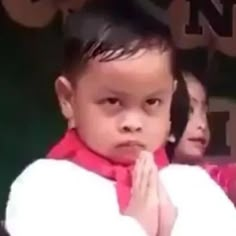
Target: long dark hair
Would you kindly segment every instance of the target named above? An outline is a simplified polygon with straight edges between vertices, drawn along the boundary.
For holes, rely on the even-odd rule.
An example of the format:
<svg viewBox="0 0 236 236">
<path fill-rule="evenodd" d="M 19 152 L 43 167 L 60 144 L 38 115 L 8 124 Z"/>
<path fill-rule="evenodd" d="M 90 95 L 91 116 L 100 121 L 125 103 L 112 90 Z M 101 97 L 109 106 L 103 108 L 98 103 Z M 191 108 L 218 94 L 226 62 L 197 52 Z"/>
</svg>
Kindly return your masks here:
<svg viewBox="0 0 236 236">
<path fill-rule="evenodd" d="M 185 80 L 182 75 L 182 78 L 178 80 L 178 82 L 176 90 L 174 93 L 171 106 L 171 125 L 170 134 L 174 136 L 175 138 L 175 142 L 167 142 L 166 149 L 167 154 L 170 161 L 171 162 L 173 158 L 174 152 L 175 149 L 184 132 L 185 129 L 188 122 L 190 105 L 190 99 L 189 94 L 187 88 L 187 84 Z"/>
</svg>

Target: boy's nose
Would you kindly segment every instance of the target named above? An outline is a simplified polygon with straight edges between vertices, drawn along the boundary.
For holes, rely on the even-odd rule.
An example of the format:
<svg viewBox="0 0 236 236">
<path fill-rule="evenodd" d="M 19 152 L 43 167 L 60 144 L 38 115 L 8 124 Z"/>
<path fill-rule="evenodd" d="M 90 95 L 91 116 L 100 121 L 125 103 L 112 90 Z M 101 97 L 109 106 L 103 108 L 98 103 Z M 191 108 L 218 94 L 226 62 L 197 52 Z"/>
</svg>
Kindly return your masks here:
<svg viewBox="0 0 236 236">
<path fill-rule="evenodd" d="M 139 132 L 142 130 L 141 127 L 139 127 L 131 125 L 127 125 L 122 127 L 122 131 L 127 132 L 132 132 L 130 133 Z"/>
<path fill-rule="evenodd" d="M 120 131 L 123 132 L 127 133 L 128 132 L 132 133 L 137 132 L 141 132 L 142 130 L 142 123 L 139 117 L 135 115 L 128 115 L 130 116 L 126 116 L 123 120 L 120 125 Z"/>
</svg>

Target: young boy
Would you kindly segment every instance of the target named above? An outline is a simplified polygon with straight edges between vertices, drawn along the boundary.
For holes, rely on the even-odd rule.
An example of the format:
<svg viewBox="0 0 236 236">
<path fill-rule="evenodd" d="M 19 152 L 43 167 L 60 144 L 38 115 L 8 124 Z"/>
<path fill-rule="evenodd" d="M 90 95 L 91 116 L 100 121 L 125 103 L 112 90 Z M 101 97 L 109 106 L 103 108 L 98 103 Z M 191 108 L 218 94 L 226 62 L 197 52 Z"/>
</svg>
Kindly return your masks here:
<svg viewBox="0 0 236 236">
<path fill-rule="evenodd" d="M 55 86 L 63 115 L 76 127 L 68 131 L 65 136 L 49 153 L 49 159 L 38 160 L 27 168 L 15 181 L 12 185 L 6 212 L 6 227 L 12 236 L 90 236 L 99 235 L 108 236 L 112 235 L 147 236 L 184 236 L 235 235 L 236 231 L 235 219 L 236 214 L 232 205 L 221 191 L 202 170 L 194 167 L 189 169 L 167 167 L 160 171 L 160 179 L 152 153 L 155 153 L 157 163 L 159 164 L 163 146 L 169 132 L 170 121 L 169 113 L 172 95 L 175 88 L 175 79 L 179 77 L 174 58 L 174 51 L 168 30 L 151 17 L 147 15 L 130 1 L 101 1 L 96 4 L 87 4 L 81 11 L 70 16 L 66 24 L 65 53 L 63 72 L 56 82 Z M 165 187 L 169 193 L 174 206 L 170 202 Z M 177 218 L 175 214 L 175 207 L 179 208 Z M 209 195 L 203 201 L 201 195 Z M 195 180 L 195 189 L 191 186 Z"/>
</svg>

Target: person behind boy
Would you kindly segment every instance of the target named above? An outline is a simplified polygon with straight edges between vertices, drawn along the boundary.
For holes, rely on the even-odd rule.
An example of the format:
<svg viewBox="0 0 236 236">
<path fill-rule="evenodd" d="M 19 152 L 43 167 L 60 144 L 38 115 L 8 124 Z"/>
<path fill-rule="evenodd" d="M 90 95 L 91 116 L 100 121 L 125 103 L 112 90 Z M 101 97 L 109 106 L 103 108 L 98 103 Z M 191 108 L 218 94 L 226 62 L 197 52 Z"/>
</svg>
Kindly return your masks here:
<svg viewBox="0 0 236 236">
<path fill-rule="evenodd" d="M 176 163 L 202 166 L 219 185 L 220 185 L 227 195 L 236 206 L 236 164 L 234 163 L 223 164 L 211 163 L 205 156 L 207 148 L 210 142 L 210 132 L 209 123 L 207 118 L 208 112 L 208 101 L 209 99 L 206 86 L 202 83 L 200 79 L 190 72 L 184 71 L 183 73 L 184 79 L 181 92 L 178 85 L 179 94 L 176 89 L 175 95 L 173 96 L 175 105 L 172 102 L 172 107 L 175 106 L 172 110 L 172 120 L 171 135 L 172 141 L 167 144 L 166 148 L 170 162 Z"/>
<path fill-rule="evenodd" d="M 65 54 L 62 74 L 55 82 L 56 91 L 64 117 L 75 125 L 75 129 L 69 129 L 61 141 L 48 153 L 48 159 L 39 160 L 29 166 L 12 184 L 6 211 L 6 227 L 11 236 L 79 236 L 107 235 L 152 236 L 207 236 L 236 235 L 235 210 L 223 193 L 200 168 L 164 167 L 159 174 L 153 158 L 161 168 L 164 164 L 163 146 L 169 133 L 171 100 L 175 87 L 175 81 L 180 75 L 176 66 L 173 47 L 169 31 L 152 17 L 148 15 L 131 1 L 101 1 L 91 4 L 87 3 L 80 11 L 72 14 L 67 20 L 65 27 Z M 175 206 L 178 211 L 176 216 Z"/>
</svg>

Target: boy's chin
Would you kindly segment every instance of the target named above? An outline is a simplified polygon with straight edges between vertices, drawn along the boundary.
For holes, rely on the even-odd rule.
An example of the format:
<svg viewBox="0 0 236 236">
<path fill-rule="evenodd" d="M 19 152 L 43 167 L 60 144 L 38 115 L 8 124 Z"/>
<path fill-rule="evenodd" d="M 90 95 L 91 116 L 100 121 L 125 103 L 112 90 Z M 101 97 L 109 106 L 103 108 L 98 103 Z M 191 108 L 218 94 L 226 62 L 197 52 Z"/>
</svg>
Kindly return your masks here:
<svg viewBox="0 0 236 236">
<path fill-rule="evenodd" d="M 130 165 L 134 164 L 137 159 L 138 159 L 139 155 L 140 152 L 135 153 L 129 152 L 131 153 L 127 152 L 113 152 L 108 155 L 106 155 L 106 158 L 112 162 L 116 164 L 126 165 Z"/>
<path fill-rule="evenodd" d="M 117 156 L 115 155 L 107 157 L 105 157 L 115 164 L 124 165 L 130 165 L 134 164 L 137 158 L 137 157 L 132 156 L 134 155 L 125 154 L 127 155 L 123 154 L 125 155 L 121 155 Z"/>
</svg>

